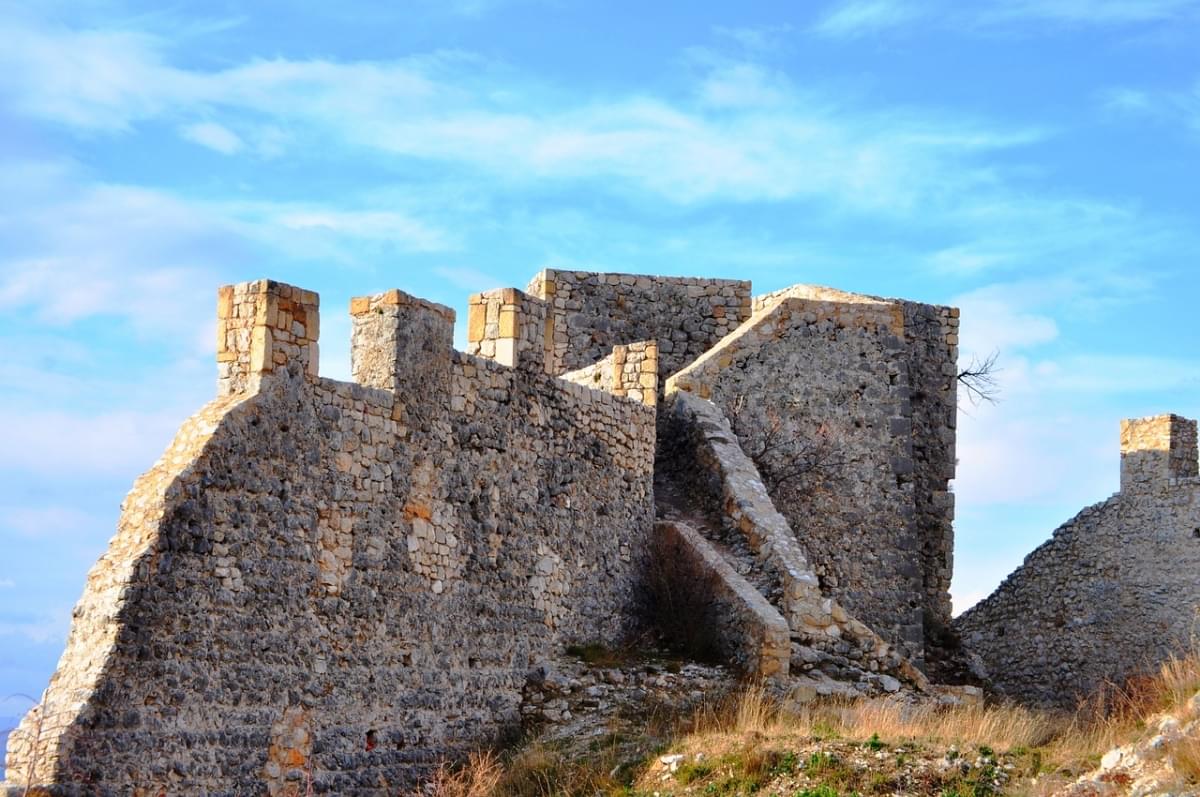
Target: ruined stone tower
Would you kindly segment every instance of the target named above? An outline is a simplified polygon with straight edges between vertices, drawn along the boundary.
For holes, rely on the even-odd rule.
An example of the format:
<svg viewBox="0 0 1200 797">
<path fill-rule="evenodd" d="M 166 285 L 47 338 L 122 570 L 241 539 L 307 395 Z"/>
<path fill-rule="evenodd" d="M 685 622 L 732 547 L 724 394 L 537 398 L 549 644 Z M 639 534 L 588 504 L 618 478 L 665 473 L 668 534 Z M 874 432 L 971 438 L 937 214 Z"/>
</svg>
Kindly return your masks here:
<svg viewBox="0 0 1200 797">
<path fill-rule="evenodd" d="M 1200 603 L 1200 479 L 1198 471 L 1196 422 L 1172 414 L 1125 421 L 1121 424 L 1121 488 L 1118 494 L 1085 510 L 1053 533 L 993 594 L 955 620 L 965 643 L 983 659 L 995 687 L 1009 695 L 1034 702 L 1068 706 L 1104 682 L 1117 682 L 1195 644 Z"/>
</svg>

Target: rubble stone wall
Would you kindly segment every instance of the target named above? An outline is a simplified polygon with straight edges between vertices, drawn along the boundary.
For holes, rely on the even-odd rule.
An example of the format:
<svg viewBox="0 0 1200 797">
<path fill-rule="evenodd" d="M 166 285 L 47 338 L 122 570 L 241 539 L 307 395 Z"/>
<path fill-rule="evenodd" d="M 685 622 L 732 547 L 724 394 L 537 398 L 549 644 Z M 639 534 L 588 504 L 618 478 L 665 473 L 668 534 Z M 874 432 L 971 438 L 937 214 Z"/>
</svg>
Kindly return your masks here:
<svg viewBox="0 0 1200 797">
<path fill-rule="evenodd" d="M 1085 510 L 1058 529 L 990 596 L 954 620 L 967 648 L 981 657 L 995 686 L 1004 693 L 1029 702 L 1070 707 L 1081 696 L 1109 681 L 1119 682 L 1137 672 L 1150 668 L 1171 654 L 1185 652 L 1193 645 L 1200 619 L 1200 480 L 1196 475 L 1195 422 L 1170 415 L 1124 422 L 1122 429 L 1122 492 Z"/>
<path fill-rule="evenodd" d="M 690 485 L 694 496 L 721 520 L 726 532 L 722 541 L 727 549 L 737 549 L 744 540 L 756 562 L 751 568 L 759 590 L 782 614 L 790 630 L 790 637 L 804 647 L 800 669 L 822 668 L 853 682 L 861 672 L 893 672 L 916 687 L 924 688 L 924 679 L 881 637 L 847 611 L 833 598 L 824 593 L 801 545 L 787 521 L 775 507 L 753 462 L 745 455 L 721 410 L 714 404 L 680 389 L 669 392 L 659 420 L 659 468 L 674 469 L 677 479 Z"/>
<path fill-rule="evenodd" d="M 586 367 L 606 356 L 617 345 L 653 339 L 658 343 L 660 380 L 665 379 L 704 352 L 749 317 L 751 309 L 751 284 L 747 281 L 567 271 L 547 269 L 535 276 L 526 290 L 545 301 L 551 309 L 553 352 L 551 372 L 562 373 Z"/>
<path fill-rule="evenodd" d="M 354 302 L 354 371 L 361 379 L 387 383 L 389 360 L 401 369 L 415 350 L 444 381 L 444 392 L 409 374 L 392 389 L 315 378 L 309 361 L 293 359 L 245 379 L 254 389 L 219 398 L 185 425 L 163 459 L 137 483 L 124 504 L 117 536 L 90 574 L 62 660 L 39 709 L 30 714 L 9 741 L 8 780 L 53 785 L 58 793 L 304 793 L 310 778 L 317 793 L 391 794 L 408 788 L 442 758 L 487 744 L 516 726 L 524 677 L 534 663 L 571 641 L 617 642 L 626 628 L 653 522 L 654 409 L 643 404 L 440 347 L 453 314 L 395 292 Z M 297 288 L 266 283 L 234 287 L 233 296 L 252 295 L 247 317 L 267 319 L 255 302 L 283 303 Z"/>
<path fill-rule="evenodd" d="M 666 392 L 685 391 L 712 401 L 728 417 L 742 449 L 754 460 L 775 505 L 783 514 L 820 579 L 821 589 L 917 663 L 922 660 L 925 595 L 920 544 L 915 523 L 911 404 L 902 311 L 894 304 L 783 298 L 753 318 L 687 368 L 668 380 Z"/>
</svg>

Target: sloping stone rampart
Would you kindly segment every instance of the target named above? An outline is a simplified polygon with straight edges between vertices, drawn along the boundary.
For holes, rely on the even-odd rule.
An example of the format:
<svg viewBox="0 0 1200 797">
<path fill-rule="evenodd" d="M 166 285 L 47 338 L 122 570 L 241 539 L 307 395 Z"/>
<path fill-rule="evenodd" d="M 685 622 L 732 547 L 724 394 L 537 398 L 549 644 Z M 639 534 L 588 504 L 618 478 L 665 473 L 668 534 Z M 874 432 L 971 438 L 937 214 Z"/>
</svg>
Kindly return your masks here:
<svg viewBox="0 0 1200 797">
<path fill-rule="evenodd" d="M 1150 669 L 1171 654 L 1185 653 L 1194 645 L 1200 619 L 1200 480 L 1197 475 L 1196 422 L 1170 415 L 1125 422 L 1122 426 L 1122 492 L 1086 509 L 1061 527 L 989 596 L 954 621 L 966 646 L 982 658 L 997 689 L 1011 696 L 1034 703 L 1071 707 L 1078 698 L 1107 682 L 1119 683 L 1134 673 Z"/>
<path fill-rule="evenodd" d="M 138 483 L 125 502 L 117 537 L 90 575 L 64 655 L 41 705 L 13 735 L 7 763 L 10 782 L 47 784 L 57 793 L 304 793 L 310 778 L 317 793 L 391 794 L 409 787 L 443 757 L 485 745 L 517 726 L 521 688 L 531 664 L 571 641 L 617 642 L 625 630 L 653 521 L 652 484 L 655 412 L 643 404 L 425 343 L 447 342 L 452 313 L 395 293 L 355 301 L 354 371 L 362 378 L 387 384 L 389 361 L 401 369 L 415 350 L 444 378 L 444 393 L 409 374 L 388 389 L 316 378 L 308 361 L 271 362 L 271 371 L 243 372 L 249 390 L 218 399 L 185 425 L 162 461 Z M 296 289 L 265 282 L 263 289 L 236 286 L 234 296 L 251 296 L 248 318 L 260 318 L 255 301 L 277 302 Z"/>
</svg>

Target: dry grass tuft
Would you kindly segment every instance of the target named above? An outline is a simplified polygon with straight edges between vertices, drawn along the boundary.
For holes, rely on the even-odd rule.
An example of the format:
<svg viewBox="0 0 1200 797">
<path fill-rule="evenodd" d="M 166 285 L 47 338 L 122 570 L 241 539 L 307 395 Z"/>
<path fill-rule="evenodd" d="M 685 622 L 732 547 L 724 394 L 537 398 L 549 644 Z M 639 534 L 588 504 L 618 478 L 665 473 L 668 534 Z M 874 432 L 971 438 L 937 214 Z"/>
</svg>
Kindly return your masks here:
<svg viewBox="0 0 1200 797">
<path fill-rule="evenodd" d="M 1200 785 L 1200 738 L 1188 737 L 1177 742 L 1171 751 L 1171 763 L 1176 775 L 1188 785 L 1193 787 Z"/>
<path fill-rule="evenodd" d="M 489 797 L 495 793 L 497 787 L 506 772 L 494 753 L 472 753 L 465 765 L 456 769 L 443 765 L 436 773 L 430 793 L 433 797 Z"/>
<path fill-rule="evenodd" d="M 744 788 L 766 786 L 793 752 L 820 740 L 875 749 L 903 745 L 912 749 L 1003 752 L 1020 765 L 1016 777 L 1044 775 L 1036 790 L 1046 791 L 1094 768 L 1105 751 L 1148 736 L 1153 718 L 1166 713 L 1188 722 L 1199 709 L 1191 700 L 1200 690 L 1200 656 L 1200 652 L 1167 660 L 1152 674 L 1131 679 L 1119 688 L 1111 685 L 1070 713 L 1043 711 L 1006 703 L 983 706 L 913 706 L 894 700 L 825 701 L 789 711 L 761 687 L 753 686 L 704 708 L 691 717 L 671 724 L 670 718 L 656 717 L 643 733 L 675 738 L 671 748 L 686 753 L 704 753 L 703 761 L 677 778 L 682 786 L 694 778 L 715 778 L 719 761 Z M 632 765 L 601 749 L 590 761 L 574 760 L 560 752 L 535 744 L 502 761 L 493 755 L 475 755 L 463 768 L 439 770 L 433 794 L 437 797 L 481 797 L 486 794 L 513 797 L 549 797 L 553 795 L 628 794 L 628 786 L 649 769 L 653 757 Z M 1177 775 L 1193 786 L 1200 786 L 1200 738 L 1178 742 L 1169 755 Z M 822 779 L 832 783 L 838 773 L 819 772 Z M 804 768 L 817 771 L 817 757 Z M 734 788 L 734 779 L 715 786 Z"/>
</svg>

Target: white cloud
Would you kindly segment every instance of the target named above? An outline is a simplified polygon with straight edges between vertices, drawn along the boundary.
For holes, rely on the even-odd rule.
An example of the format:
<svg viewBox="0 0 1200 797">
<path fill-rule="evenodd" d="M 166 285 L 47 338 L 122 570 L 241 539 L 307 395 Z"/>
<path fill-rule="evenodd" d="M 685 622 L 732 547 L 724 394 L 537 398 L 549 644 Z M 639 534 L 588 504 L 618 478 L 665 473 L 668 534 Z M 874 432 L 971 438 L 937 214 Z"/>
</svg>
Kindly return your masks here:
<svg viewBox="0 0 1200 797">
<path fill-rule="evenodd" d="M 244 143 L 239 136 L 227 128 L 219 124 L 211 122 L 203 122 L 185 126 L 181 130 L 181 135 L 188 140 L 226 155 L 232 155 L 243 149 Z"/>
<path fill-rule="evenodd" d="M 1033 35 L 1044 35 L 1047 23 L 1062 27 L 1092 27 L 1191 21 L 1200 18 L 1200 0 L 975 0 L 965 3 L 954 0 L 928 0 L 918 3 L 907 0 L 847 0 L 832 6 L 811 29 L 815 34 L 829 38 L 852 39 L 908 27 L 917 23 L 956 31 Z"/>
<path fill-rule="evenodd" d="M 13 589 L 16 587 L 16 583 L 13 579 L 7 578 L 0 578 L 0 589 Z"/>
<path fill-rule="evenodd" d="M 0 471 L 59 478 L 82 475 L 92 476 L 107 475 L 125 477 L 139 473 L 159 458 L 187 415 L 199 407 L 198 403 L 185 410 L 175 408 L 153 411 L 122 410 L 91 414 L 55 409 L 37 410 L 21 406 L 1 405 L 5 446 L 0 451 Z M 33 516 L 27 513 L 18 517 L 20 530 L 31 532 L 37 528 L 36 520 L 72 520 L 64 515 Z"/>
<path fill-rule="evenodd" d="M 60 640 L 65 640 L 70 627 L 71 615 L 71 607 L 62 606 L 50 611 L 41 611 L 27 618 L 12 619 L 0 616 L 0 637 L 16 637 L 37 644 Z"/>
<path fill-rule="evenodd" d="M 224 116 L 255 119 L 262 130 L 288 130 L 293 143 L 336 140 L 342 146 L 481 169 L 515 184 L 544 179 L 591 180 L 639 188 L 675 202 L 775 200 L 822 197 L 853 207 L 907 211 L 921 201 L 964 191 L 989 178 L 971 159 L 1038 140 L 1041 131 L 997 129 L 976 120 L 938 117 L 915 112 L 855 113 L 837 103 L 799 94 L 782 77 L 754 63 L 713 60 L 688 99 L 640 96 L 597 99 L 565 98 L 553 89 L 483 61 L 460 54 L 438 54 L 385 62 L 253 61 L 219 71 L 188 70 L 168 64 L 164 43 L 144 37 L 91 36 L 86 60 L 55 61 L 50 54 L 73 48 L 82 33 L 35 29 L 10 32 L 30 43 L 0 55 L 0 75 L 22 75 L 3 86 L 25 113 L 88 130 L 122 130 L 151 118 L 206 118 L 209 125 L 222 125 Z M 112 90 L 100 91 L 90 85 L 91 69 L 114 73 Z M 206 127 L 209 144 L 233 145 Z M 113 67 L 101 69 L 106 47 L 112 50 Z M 274 150 L 288 146 L 288 138 L 276 136 Z"/>
<path fill-rule="evenodd" d="M 921 15 L 920 11 L 909 3 L 898 0 L 851 0 L 835 7 L 814 25 L 813 31 L 820 35 L 835 38 L 856 38 L 903 26 L 918 19 Z"/>
<path fill-rule="evenodd" d="M 1200 3 L 1195 0 L 991 0 L 981 13 L 986 21 L 1041 20 L 1090 26 L 1132 23 L 1166 22 L 1194 16 L 1200 9 Z"/>
<path fill-rule="evenodd" d="M 446 234 L 404 214 L 388 211 L 354 211 L 323 209 L 291 209 L 283 207 L 264 206 L 268 209 L 267 217 L 280 227 L 290 231 L 328 233 L 334 236 L 397 244 L 410 251 L 443 251 L 450 248 Z"/>
</svg>

